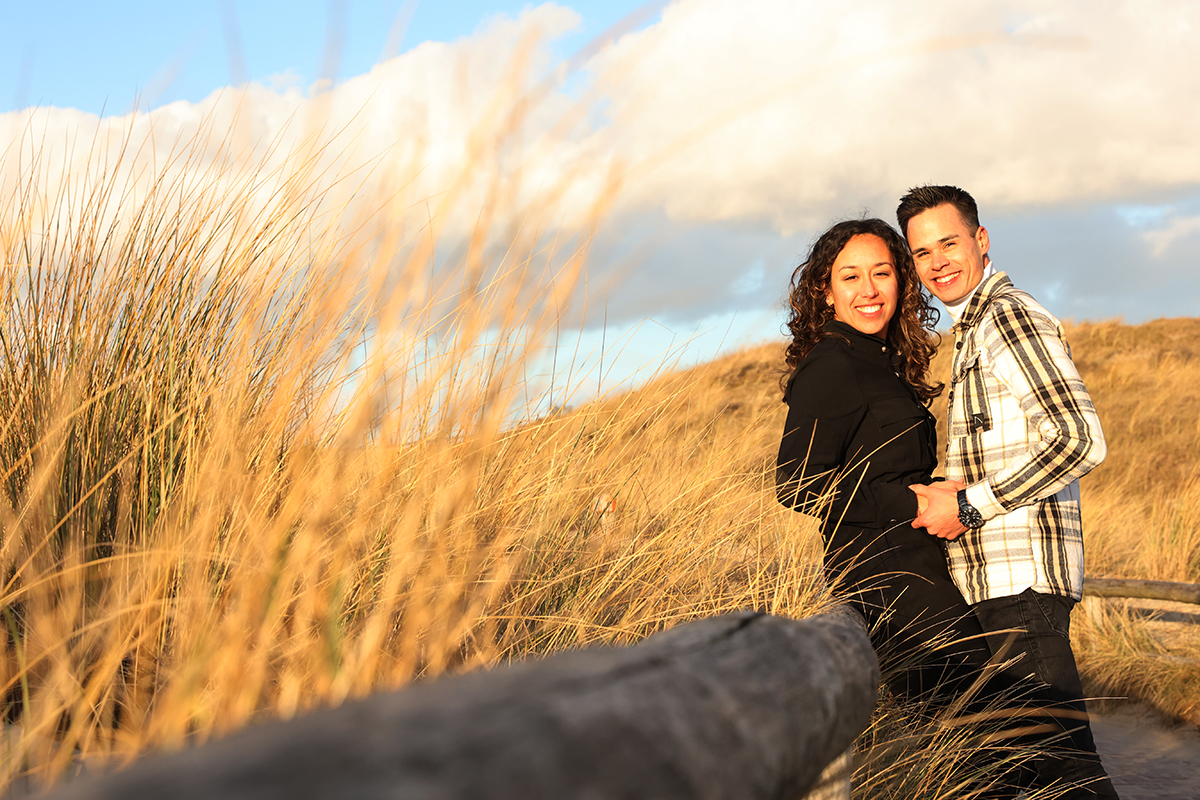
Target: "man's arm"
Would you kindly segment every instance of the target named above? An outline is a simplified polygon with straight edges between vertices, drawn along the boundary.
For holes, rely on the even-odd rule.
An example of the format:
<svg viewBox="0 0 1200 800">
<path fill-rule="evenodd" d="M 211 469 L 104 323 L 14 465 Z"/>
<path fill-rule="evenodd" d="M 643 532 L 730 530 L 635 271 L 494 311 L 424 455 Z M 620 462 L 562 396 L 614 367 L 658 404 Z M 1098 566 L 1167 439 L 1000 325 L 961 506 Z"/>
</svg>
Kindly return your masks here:
<svg viewBox="0 0 1200 800">
<path fill-rule="evenodd" d="M 1107 451 L 1098 416 L 1058 327 L 1051 318 L 1012 299 L 998 298 L 990 312 L 996 334 L 987 336 L 984 343 L 992 362 L 993 375 L 1018 399 L 1027 425 L 1037 430 L 1038 438 L 1025 457 L 1013 461 L 984 480 L 967 488 L 967 499 L 987 520 L 1054 494 L 1087 473 L 1102 461 Z"/>
</svg>

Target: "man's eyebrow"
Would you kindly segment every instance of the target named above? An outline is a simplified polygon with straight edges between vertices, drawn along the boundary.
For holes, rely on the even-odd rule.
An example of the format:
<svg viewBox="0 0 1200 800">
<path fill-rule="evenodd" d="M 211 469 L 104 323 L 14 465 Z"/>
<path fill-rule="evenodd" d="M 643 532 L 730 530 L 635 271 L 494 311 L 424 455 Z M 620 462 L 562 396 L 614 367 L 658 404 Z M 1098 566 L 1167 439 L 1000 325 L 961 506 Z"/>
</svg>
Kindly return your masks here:
<svg viewBox="0 0 1200 800">
<path fill-rule="evenodd" d="M 957 240 L 961 236 L 956 233 L 952 233 L 937 240 L 936 245 L 942 245 L 952 240 Z M 923 245 L 923 246 L 912 248 L 912 252 L 916 253 L 928 250 L 931 245 Z"/>
</svg>

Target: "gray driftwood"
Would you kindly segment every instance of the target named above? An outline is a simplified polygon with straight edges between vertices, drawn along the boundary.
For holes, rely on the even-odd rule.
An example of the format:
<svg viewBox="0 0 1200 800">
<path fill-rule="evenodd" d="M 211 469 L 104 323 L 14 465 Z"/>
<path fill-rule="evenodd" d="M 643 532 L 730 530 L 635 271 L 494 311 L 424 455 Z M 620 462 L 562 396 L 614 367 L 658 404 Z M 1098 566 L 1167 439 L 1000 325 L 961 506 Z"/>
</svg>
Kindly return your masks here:
<svg viewBox="0 0 1200 800">
<path fill-rule="evenodd" d="M 843 610 L 801 621 L 748 612 L 683 625 L 628 648 L 597 648 L 554 656 L 545 660 L 437 681 L 244 731 L 212 744 L 168 756 L 145 759 L 124 772 L 73 782 L 48 796 L 58 800 L 104 799 L 249 800 L 317 798 L 380 799 L 518 798 L 525 800 L 576 798 L 795 798 L 813 786 L 826 764 L 845 751 L 867 723 L 876 699 L 879 667 L 860 620 L 851 611 Z"/>
<path fill-rule="evenodd" d="M 1083 590 L 1085 596 L 1110 597 L 1163 600 L 1196 604 L 1200 604 L 1200 585 L 1185 583 L 1131 579 L 1121 579 L 1109 578 L 1101 579 L 1089 577 L 1085 579 Z"/>
</svg>

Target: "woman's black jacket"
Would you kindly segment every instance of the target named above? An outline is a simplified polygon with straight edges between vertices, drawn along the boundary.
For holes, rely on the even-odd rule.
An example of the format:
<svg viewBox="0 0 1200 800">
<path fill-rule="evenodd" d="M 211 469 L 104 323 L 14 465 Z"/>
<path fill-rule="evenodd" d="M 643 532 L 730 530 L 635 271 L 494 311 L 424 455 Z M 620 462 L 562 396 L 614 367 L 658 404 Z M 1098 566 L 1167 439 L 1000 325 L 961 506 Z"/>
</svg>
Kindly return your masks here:
<svg viewBox="0 0 1200 800">
<path fill-rule="evenodd" d="M 831 531 L 838 525 L 884 529 L 916 517 L 916 497 L 907 487 L 914 483 L 928 483 L 937 461 L 935 420 L 906 381 L 899 376 L 890 349 L 881 338 L 862 333 L 836 319 L 824 325 L 827 334 L 799 364 L 787 388 L 788 413 L 776 465 L 777 498 L 786 506 L 824 517 L 823 531 Z M 822 509 L 818 498 L 831 487 L 836 491 L 828 509 Z"/>
</svg>

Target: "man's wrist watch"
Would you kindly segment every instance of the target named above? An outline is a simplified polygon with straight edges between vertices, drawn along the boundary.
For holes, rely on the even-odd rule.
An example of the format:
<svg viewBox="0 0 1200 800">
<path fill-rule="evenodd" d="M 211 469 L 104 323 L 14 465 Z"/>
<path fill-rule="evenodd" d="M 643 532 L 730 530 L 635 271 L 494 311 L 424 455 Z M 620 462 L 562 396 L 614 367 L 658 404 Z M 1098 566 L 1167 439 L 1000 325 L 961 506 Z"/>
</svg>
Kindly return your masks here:
<svg viewBox="0 0 1200 800">
<path fill-rule="evenodd" d="M 973 529 L 981 527 L 984 523 L 983 517 L 979 511 L 968 502 L 965 488 L 957 492 L 957 498 L 959 510 L 958 519 L 967 529 Z"/>
</svg>

